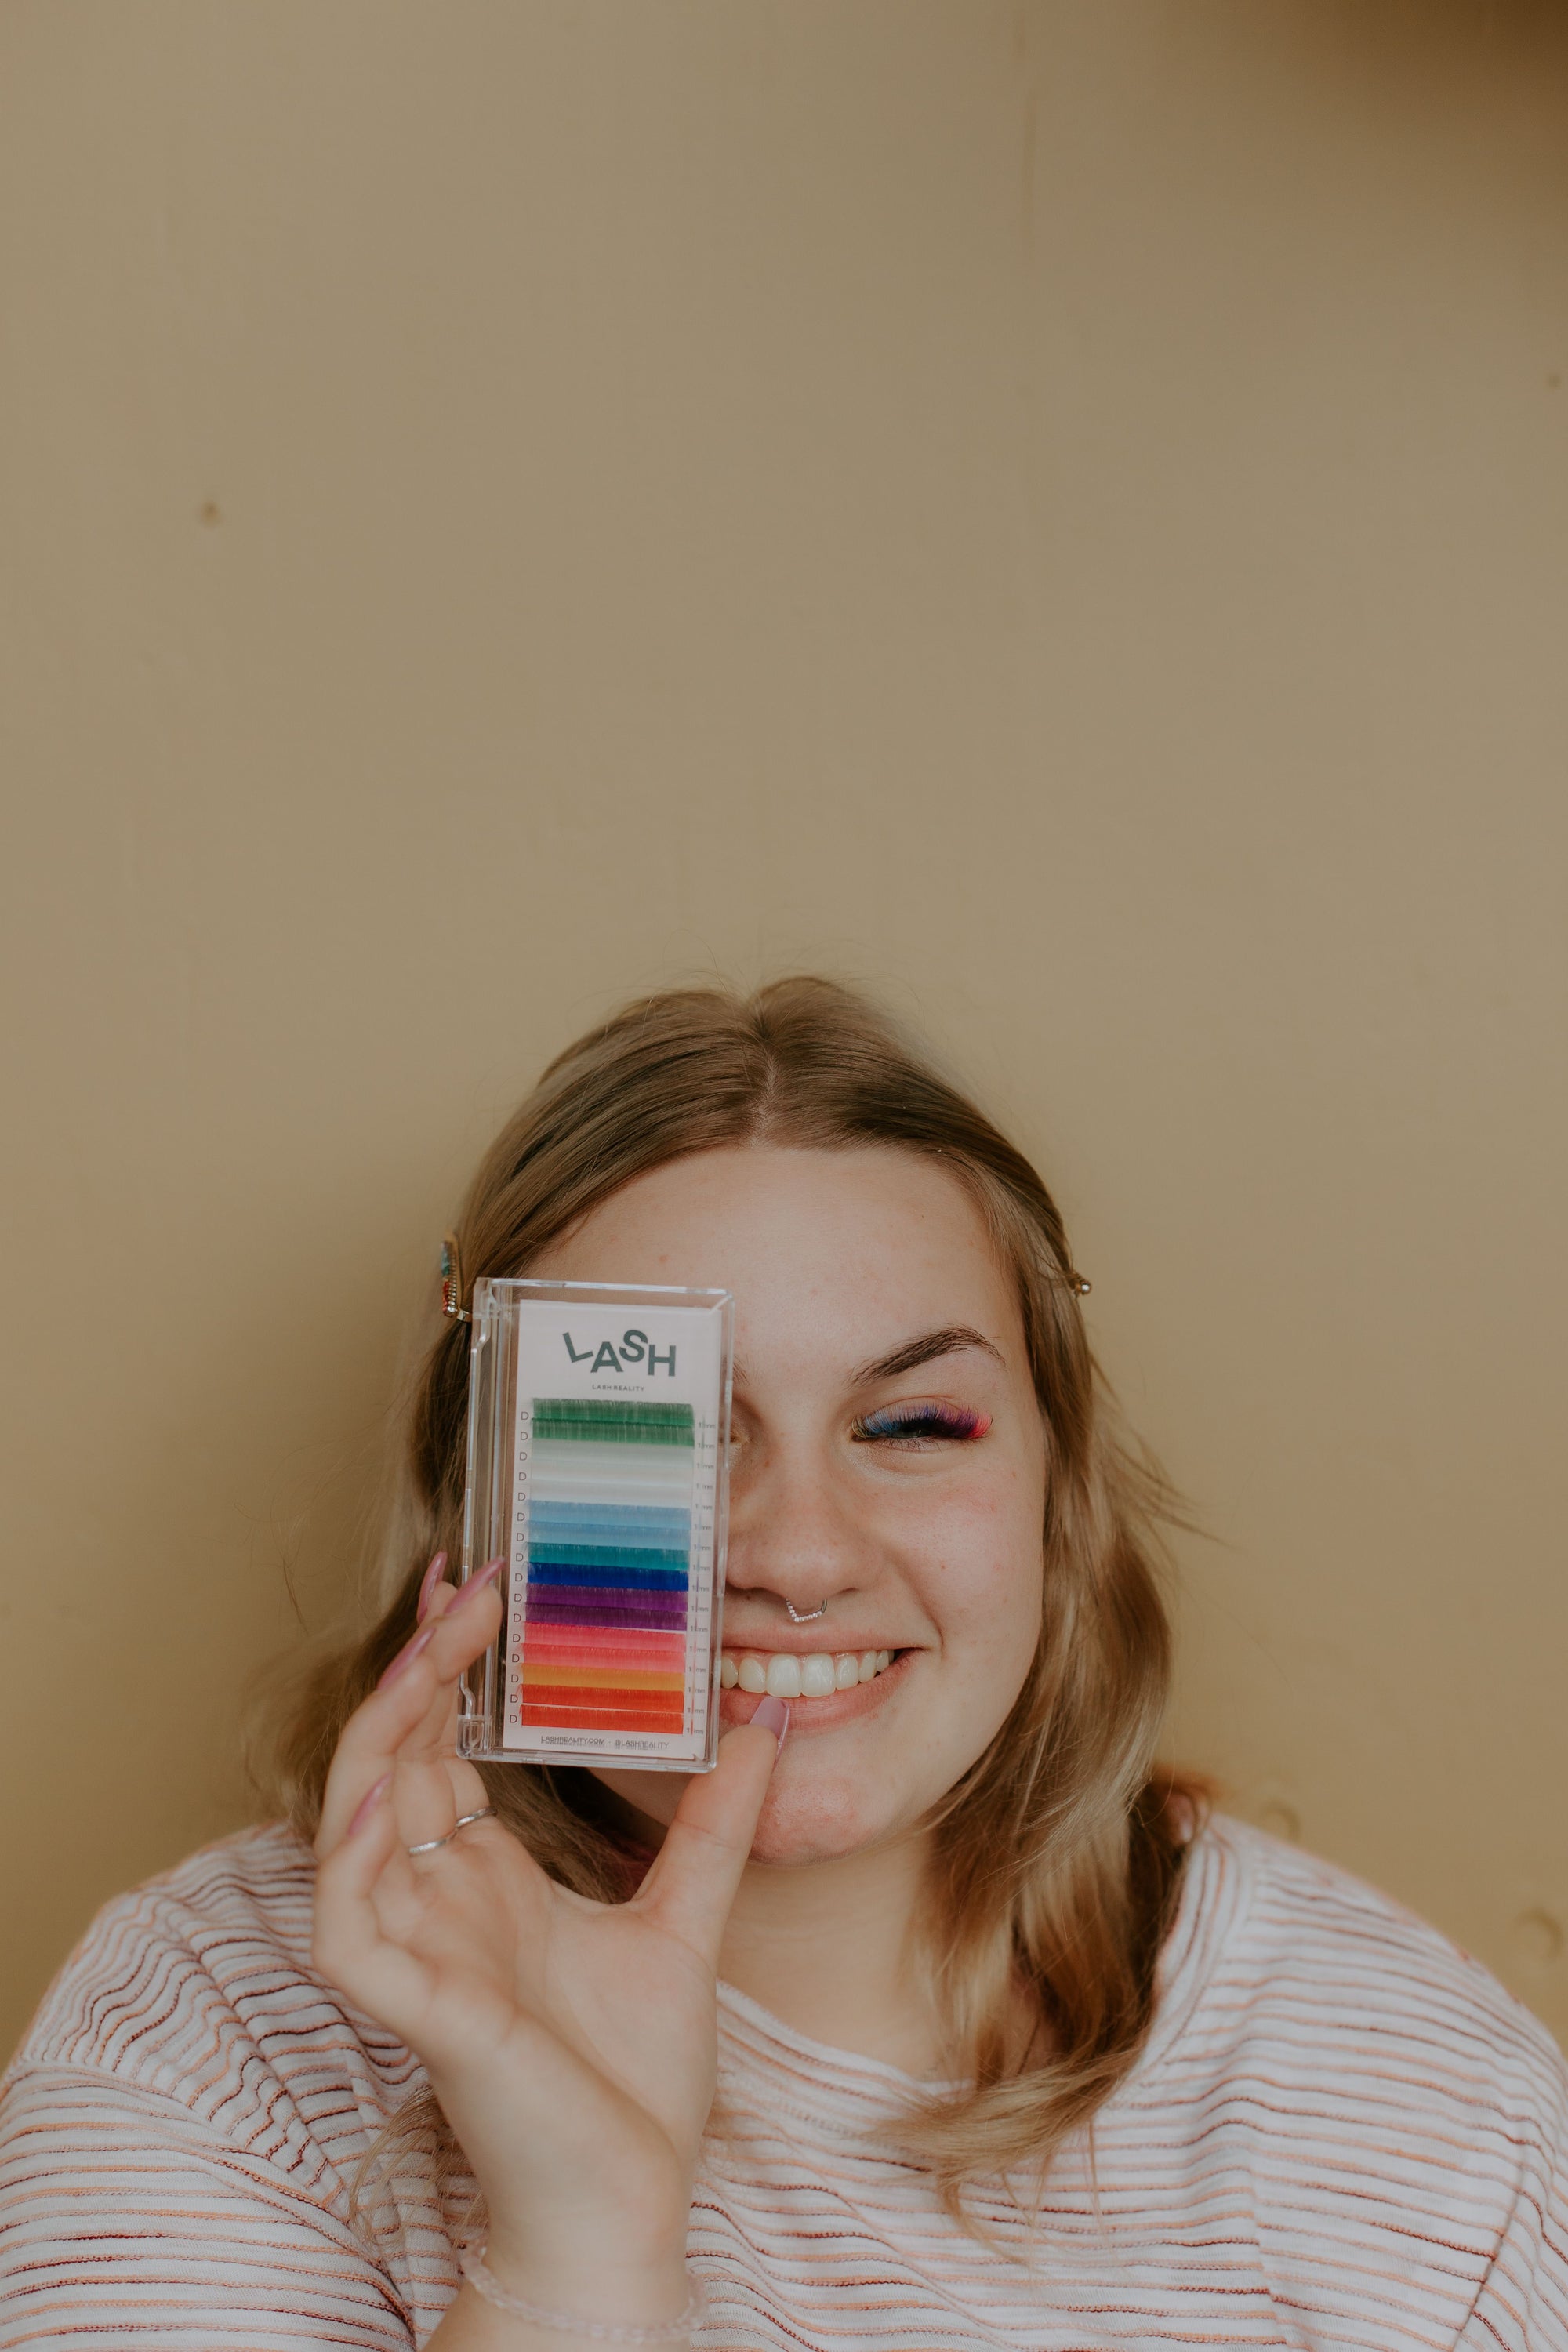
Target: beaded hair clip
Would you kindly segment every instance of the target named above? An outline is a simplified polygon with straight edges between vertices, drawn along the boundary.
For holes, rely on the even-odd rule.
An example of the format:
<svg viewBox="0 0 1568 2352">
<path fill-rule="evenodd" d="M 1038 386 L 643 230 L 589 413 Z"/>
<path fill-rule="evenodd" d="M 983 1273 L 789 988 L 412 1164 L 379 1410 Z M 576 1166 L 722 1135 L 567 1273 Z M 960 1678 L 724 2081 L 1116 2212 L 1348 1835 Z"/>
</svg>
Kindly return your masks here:
<svg viewBox="0 0 1568 2352">
<path fill-rule="evenodd" d="M 460 1321 L 472 1319 L 469 1311 L 462 1305 L 463 1283 L 459 1249 L 457 1235 L 449 1232 L 443 1239 L 440 1255 L 442 1312 L 447 1318 Z"/>
</svg>

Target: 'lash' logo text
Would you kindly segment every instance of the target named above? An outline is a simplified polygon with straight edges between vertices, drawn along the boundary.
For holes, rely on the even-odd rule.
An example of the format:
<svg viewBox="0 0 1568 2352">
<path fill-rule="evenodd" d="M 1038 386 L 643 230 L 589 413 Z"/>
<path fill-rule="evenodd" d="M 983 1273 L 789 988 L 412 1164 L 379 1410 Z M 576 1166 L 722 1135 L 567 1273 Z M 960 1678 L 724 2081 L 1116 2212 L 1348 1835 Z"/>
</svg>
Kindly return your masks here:
<svg viewBox="0 0 1568 2352">
<path fill-rule="evenodd" d="M 622 1370 L 625 1367 L 646 1362 L 649 1374 L 662 1368 L 673 1378 L 676 1367 L 676 1347 L 673 1342 L 665 1352 L 651 1345 L 646 1333 L 636 1328 L 625 1331 L 618 1349 L 606 1339 L 595 1349 L 591 1345 L 577 1350 L 569 1333 L 562 1334 L 570 1360 L 575 1364 L 591 1359 L 590 1374 Z"/>
</svg>

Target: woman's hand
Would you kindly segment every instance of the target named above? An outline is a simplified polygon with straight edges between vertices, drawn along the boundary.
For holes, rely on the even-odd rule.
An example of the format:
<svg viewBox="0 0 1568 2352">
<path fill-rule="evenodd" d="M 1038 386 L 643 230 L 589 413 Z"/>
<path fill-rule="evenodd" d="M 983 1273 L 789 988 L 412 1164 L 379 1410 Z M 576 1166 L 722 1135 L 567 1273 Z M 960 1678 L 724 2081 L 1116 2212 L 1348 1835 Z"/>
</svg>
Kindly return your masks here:
<svg viewBox="0 0 1568 2352">
<path fill-rule="evenodd" d="M 773 1729 L 752 1724 L 726 1737 L 715 1771 L 692 1778 L 641 1891 L 617 1906 L 591 1902 L 555 1885 L 496 1819 L 472 1823 L 436 1852 L 410 1858 L 407 1846 L 440 1837 L 488 1801 L 479 1773 L 454 1756 L 458 1675 L 495 1637 L 501 1619 L 493 1567 L 458 1593 L 437 1586 L 429 1618 L 345 1727 L 329 1776 L 320 1832 L 314 1958 L 323 1975 L 410 2046 L 423 2063 L 488 2201 L 490 2269 L 527 2301 L 610 2321 L 666 2318 L 685 2300 L 684 2252 L 694 2163 L 715 2084 L 717 1953 L 778 1749 Z"/>
</svg>

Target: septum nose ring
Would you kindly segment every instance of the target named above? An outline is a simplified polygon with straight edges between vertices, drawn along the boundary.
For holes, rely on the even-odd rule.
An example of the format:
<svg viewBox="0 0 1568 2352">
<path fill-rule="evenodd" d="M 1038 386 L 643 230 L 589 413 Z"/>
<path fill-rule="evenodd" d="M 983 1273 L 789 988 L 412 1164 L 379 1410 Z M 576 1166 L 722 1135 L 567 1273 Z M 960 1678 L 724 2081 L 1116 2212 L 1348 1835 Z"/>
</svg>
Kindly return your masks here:
<svg viewBox="0 0 1568 2352">
<path fill-rule="evenodd" d="M 793 1623 L 801 1624 L 819 1619 L 826 1613 L 828 1602 L 826 1599 L 816 1610 L 806 1612 L 800 1612 L 786 1600 L 785 1604 L 788 1616 Z"/>
</svg>

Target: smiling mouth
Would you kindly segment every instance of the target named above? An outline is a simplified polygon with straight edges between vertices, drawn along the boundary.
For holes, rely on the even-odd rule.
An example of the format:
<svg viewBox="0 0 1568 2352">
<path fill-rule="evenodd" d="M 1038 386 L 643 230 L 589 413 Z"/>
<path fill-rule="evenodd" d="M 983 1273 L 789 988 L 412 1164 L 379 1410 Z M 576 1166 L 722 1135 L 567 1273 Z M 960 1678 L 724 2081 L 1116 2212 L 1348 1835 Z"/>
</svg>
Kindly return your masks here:
<svg viewBox="0 0 1568 2352">
<path fill-rule="evenodd" d="M 857 1653 L 796 1654 L 793 1653 L 748 1650 L 721 1653 L 720 1674 L 721 1688 L 779 1697 L 792 1701 L 823 1699 L 876 1680 L 901 1653 L 884 1649 Z"/>
</svg>

